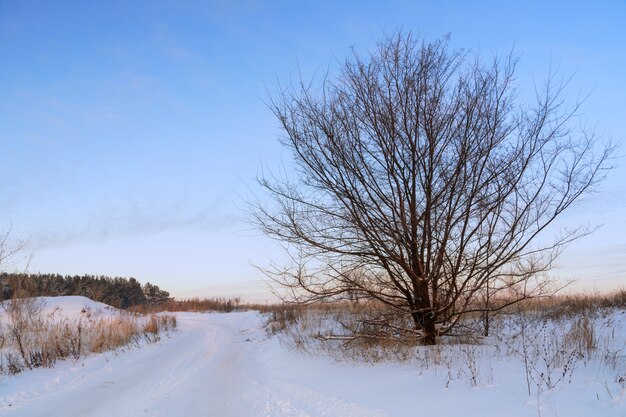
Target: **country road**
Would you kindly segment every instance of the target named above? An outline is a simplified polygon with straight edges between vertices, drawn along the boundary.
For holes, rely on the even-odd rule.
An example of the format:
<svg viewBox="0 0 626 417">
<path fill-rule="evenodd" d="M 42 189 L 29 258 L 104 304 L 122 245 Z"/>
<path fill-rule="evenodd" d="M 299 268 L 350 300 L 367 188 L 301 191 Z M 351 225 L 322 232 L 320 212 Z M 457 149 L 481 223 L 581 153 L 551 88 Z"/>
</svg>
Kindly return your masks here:
<svg viewBox="0 0 626 417">
<path fill-rule="evenodd" d="M 9 416 L 94 417 L 115 416 L 119 417 L 196 416 L 226 417 L 231 416 L 378 416 L 387 414 L 309 388 L 288 378 L 273 375 L 273 371 L 282 371 L 280 357 L 259 349 L 264 335 L 258 313 L 210 314 L 178 313 L 179 328 L 176 333 L 160 342 L 117 354 L 107 354 L 106 358 L 90 357 L 85 363 L 29 372 L 13 377 L 17 380 L 7 389 L 0 381 L 0 414 Z"/>
</svg>

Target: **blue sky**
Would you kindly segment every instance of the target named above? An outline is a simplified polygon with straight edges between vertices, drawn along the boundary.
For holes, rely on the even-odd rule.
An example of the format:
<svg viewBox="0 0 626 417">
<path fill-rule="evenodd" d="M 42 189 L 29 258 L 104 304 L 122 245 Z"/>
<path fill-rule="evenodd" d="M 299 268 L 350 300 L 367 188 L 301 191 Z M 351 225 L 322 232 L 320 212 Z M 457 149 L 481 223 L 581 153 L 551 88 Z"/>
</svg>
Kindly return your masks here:
<svg viewBox="0 0 626 417">
<path fill-rule="evenodd" d="M 351 46 L 365 53 L 383 33 L 403 28 L 433 39 L 451 32 L 453 46 L 470 48 L 483 54 L 506 53 L 514 46 L 521 59 L 517 74 L 522 94 L 531 91 L 533 81 L 542 82 L 552 65 L 565 77 L 573 75 L 569 96 L 590 92 L 583 117 L 589 125 L 619 141 L 626 138 L 626 3 L 622 1 L 590 2 L 460 2 L 376 1 L 333 2 L 179 1 L 40 2 L 3 0 L 0 5 L 0 230 L 13 225 L 12 236 L 27 240 L 31 272 L 88 273 L 129 276 L 161 285 L 176 295 L 209 294 L 209 289 L 241 288 L 260 276 L 251 265 L 281 258 L 276 247 L 241 221 L 243 201 L 261 167 L 275 168 L 289 159 L 277 143 L 278 125 L 262 101 L 278 82 L 295 77 L 298 66 L 306 78 L 333 66 L 347 55 Z M 571 246 L 555 275 L 578 278 L 589 288 L 617 287 L 626 277 L 626 160 L 620 159 L 601 191 L 572 211 L 565 222 L 605 225 L 592 236 Z"/>
</svg>

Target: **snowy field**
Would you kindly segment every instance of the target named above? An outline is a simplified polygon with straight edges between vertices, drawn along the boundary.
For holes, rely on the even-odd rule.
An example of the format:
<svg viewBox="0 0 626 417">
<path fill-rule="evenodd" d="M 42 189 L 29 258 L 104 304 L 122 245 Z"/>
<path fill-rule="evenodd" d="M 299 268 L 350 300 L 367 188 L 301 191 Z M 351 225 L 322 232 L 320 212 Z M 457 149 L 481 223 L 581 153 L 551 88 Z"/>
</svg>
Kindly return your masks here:
<svg viewBox="0 0 626 417">
<path fill-rule="evenodd" d="M 169 416 L 339 416 L 343 417 L 404 416 L 625 416 L 624 382 L 616 380 L 615 369 L 602 369 L 598 360 L 578 361 L 574 370 L 554 389 L 529 396 L 523 363 L 488 348 L 480 349 L 453 366 L 442 361 L 425 368 L 416 362 L 396 363 L 385 362 L 372 365 L 336 361 L 326 356 L 313 356 L 286 349 L 277 336 L 270 337 L 264 329 L 264 318 L 257 312 L 238 313 L 177 313 L 178 330 L 156 343 L 59 362 L 54 369 L 40 368 L 14 375 L 0 377 L 0 416 L 81 416 Z M 611 316 L 600 318 L 605 333 L 612 336 L 614 343 L 624 348 L 624 312 L 614 311 Z M 83 308 L 77 300 L 74 314 L 82 314 Z"/>
</svg>

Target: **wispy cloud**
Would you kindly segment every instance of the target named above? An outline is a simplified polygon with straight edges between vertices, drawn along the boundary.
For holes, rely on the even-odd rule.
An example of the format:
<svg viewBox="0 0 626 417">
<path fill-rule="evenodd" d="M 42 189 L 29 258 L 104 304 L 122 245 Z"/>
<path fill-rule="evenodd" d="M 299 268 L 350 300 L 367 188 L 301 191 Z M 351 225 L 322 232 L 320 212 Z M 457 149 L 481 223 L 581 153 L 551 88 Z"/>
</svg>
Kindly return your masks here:
<svg viewBox="0 0 626 417">
<path fill-rule="evenodd" d="M 180 204 L 173 204 L 160 209 L 152 208 L 137 204 L 132 204 L 125 206 L 111 206 L 89 215 L 81 216 L 81 220 L 71 222 L 63 221 L 54 222 L 52 226 L 32 233 L 27 242 L 28 249 L 32 251 L 70 246 L 88 243 L 100 242 L 112 239 L 148 235 L 167 231 L 196 229 L 210 231 L 218 231 L 228 227 L 235 221 L 227 215 L 222 212 L 220 201 L 215 202 L 192 210 Z"/>
</svg>

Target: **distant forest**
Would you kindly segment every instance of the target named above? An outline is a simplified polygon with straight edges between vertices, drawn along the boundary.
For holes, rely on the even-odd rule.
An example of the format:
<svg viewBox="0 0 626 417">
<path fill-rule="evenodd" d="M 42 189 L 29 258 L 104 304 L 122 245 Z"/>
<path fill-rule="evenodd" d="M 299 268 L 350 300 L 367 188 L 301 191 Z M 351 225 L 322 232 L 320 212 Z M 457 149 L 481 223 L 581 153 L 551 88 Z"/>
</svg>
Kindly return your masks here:
<svg viewBox="0 0 626 417">
<path fill-rule="evenodd" d="M 127 278 L 89 275 L 77 276 L 64 276 L 57 274 L 28 274 L 0 273 L 0 300 L 11 299 L 18 288 L 24 296 L 52 296 L 79 295 L 123 309 L 139 305 L 156 304 L 170 299 L 169 292 L 149 283 L 143 285 L 134 278 Z"/>
</svg>

